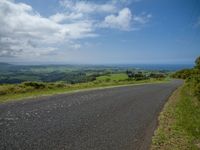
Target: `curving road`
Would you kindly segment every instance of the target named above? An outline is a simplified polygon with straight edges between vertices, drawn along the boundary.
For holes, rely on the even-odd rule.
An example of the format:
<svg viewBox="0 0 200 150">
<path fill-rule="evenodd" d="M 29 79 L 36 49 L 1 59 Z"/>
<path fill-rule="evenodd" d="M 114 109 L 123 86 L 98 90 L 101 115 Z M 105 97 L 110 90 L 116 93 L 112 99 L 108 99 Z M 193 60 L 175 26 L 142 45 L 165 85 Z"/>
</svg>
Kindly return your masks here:
<svg viewBox="0 0 200 150">
<path fill-rule="evenodd" d="M 151 84 L 132 86 L 120 87 L 105 89 L 88 91 L 44 97 L 21 101 L 2 104 L 0 106 L 0 150 L 6 150 L 65 150 L 129 150 L 148 149 L 154 129 L 156 125 L 158 115 L 167 99 L 176 88 L 182 84 L 182 81 L 178 80 L 174 80 L 169 83 L 155 84 Z"/>
</svg>

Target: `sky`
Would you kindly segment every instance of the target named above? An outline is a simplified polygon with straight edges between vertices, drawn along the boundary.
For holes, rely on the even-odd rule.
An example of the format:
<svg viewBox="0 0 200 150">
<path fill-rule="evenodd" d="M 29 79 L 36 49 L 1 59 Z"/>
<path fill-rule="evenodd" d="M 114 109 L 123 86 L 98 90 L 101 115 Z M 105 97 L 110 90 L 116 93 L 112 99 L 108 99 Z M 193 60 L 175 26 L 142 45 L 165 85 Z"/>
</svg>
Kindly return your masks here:
<svg viewBox="0 0 200 150">
<path fill-rule="evenodd" d="M 200 55 L 200 0 L 0 0 L 0 62 L 24 62 L 53 63 L 98 64 L 189 64 L 193 63 L 196 57 Z"/>
</svg>

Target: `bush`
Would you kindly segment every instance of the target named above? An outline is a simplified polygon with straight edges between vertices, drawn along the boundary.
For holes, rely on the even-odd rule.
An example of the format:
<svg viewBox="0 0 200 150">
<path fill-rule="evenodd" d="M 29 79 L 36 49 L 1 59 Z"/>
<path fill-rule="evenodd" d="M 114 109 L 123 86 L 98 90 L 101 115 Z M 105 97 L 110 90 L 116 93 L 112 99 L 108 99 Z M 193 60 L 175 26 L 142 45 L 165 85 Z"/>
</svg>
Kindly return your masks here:
<svg viewBox="0 0 200 150">
<path fill-rule="evenodd" d="M 186 80 L 186 81 L 190 88 L 193 95 L 196 96 L 200 101 L 200 75 L 194 75 L 192 76 Z"/>
<path fill-rule="evenodd" d="M 71 85 L 60 82 L 57 82 L 59 83 L 50 83 L 46 84 L 47 88 L 51 89 L 56 88 L 62 88 L 69 87 Z"/>
<path fill-rule="evenodd" d="M 26 86 L 33 87 L 35 89 L 42 89 L 46 88 L 46 84 L 41 82 L 24 82 L 23 85 Z"/>
<path fill-rule="evenodd" d="M 8 89 L 12 86 L 0 86 L 0 95 L 4 95 L 8 94 L 10 90 Z"/>
<path fill-rule="evenodd" d="M 200 56 L 196 59 L 195 64 L 196 64 L 194 68 L 190 69 L 185 69 L 178 71 L 172 75 L 172 77 L 177 78 L 186 79 L 186 81 L 189 87 L 190 87 L 191 93 L 192 94 L 194 95 L 192 96 L 196 96 L 199 101 L 200 99 Z"/>
<path fill-rule="evenodd" d="M 47 89 L 51 89 L 62 88 L 71 87 L 71 85 L 60 82 L 58 83 L 51 83 L 35 82 L 24 82 L 20 84 L 6 85 L 1 85 L 0 88 L 0 95 L 12 94 L 21 93 L 30 92 L 36 90 Z"/>
<path fill-rule="evenodd" d="M 110 82 L 112 80 L 110 78 L 106 78 L 105 80 L 106 82 Z"/>
<path fill-rule="evenodd" d="M 194 91 L 194 95 L 197 96 L 197 97 L 200 102 L 200 83 L 199 83 L 195 86 Z"/>
<path fill-rule="evenodd" d="M 192 70 L 190 69 L 184 69 L 179 71 L 177 71 L 174 75 L 173 73 L 172 77 L 177 78 L 185 79 L 189 78 L 192 74 Z"/>
<path fill-rule="evenodd" d="M 164 74 L 160 73 L 152 73 L 148 76 L 151 78 L 164 78 L 166 76 Z"/>
</svg>

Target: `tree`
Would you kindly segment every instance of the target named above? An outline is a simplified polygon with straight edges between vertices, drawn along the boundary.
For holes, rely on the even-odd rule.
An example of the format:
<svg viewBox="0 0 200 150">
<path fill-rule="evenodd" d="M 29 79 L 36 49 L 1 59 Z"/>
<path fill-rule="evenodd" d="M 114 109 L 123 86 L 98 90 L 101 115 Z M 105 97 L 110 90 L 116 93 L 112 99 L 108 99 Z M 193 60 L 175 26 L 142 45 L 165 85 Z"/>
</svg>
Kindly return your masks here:
<svg viewBox="0 0 200 150">
<path fill-rule="evenodd" d="M 196 66 L 195 67 L 195 68 L 200 69 L 200 55 L 195 61 Z"/>
<path fill-rule="evenodd" d="M 127 70 L 126 73 L 127 74 L 129 78 L 133 78 L 134 77 L 134 73 L 131 71 Z"/>
</svg>

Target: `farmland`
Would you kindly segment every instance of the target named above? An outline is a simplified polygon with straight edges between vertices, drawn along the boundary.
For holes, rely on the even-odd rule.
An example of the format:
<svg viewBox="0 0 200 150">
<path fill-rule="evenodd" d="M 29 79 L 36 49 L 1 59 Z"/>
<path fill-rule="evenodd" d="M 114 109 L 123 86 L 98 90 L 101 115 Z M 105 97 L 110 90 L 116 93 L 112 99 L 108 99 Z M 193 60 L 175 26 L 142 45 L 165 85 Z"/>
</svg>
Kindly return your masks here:
<svg viewBox="0 0 200 150">
<path fill-rule="evenodd" d="M 0 84 L 0 96 L 1 102 L 5 102 L 9 100 L 15 99 L 19 99 L 43 95 L 49 95 L 68 92 L 76 90 L 113 86 L 132 84 L 150 83 L 167 81 L 170 71 L 165 71 L 137 69 L 132 67 L 100 66 L 91 66 L 83 65 L 85 66 L 73 65 L 55 65 L 33 66 L 22 66 L 6 64 L 1 64 Z"/>
</svg>

